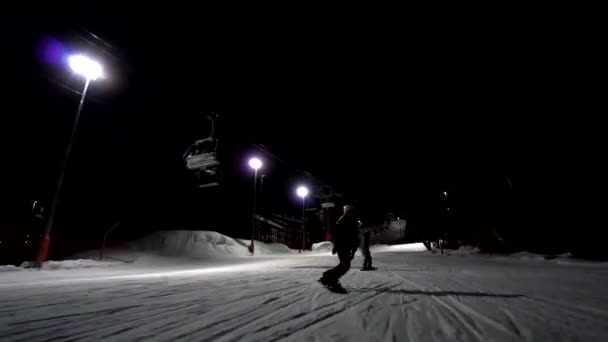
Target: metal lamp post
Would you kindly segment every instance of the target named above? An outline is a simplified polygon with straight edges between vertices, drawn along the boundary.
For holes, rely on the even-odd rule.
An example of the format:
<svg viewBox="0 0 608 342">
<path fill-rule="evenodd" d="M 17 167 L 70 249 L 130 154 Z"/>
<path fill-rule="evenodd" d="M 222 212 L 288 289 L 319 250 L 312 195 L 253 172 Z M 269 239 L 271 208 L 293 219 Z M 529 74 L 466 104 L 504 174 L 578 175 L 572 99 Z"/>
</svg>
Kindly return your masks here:
<svg viewBox="0 0 608 342">
<path fill-rule="evenodd" d="M 262 168 L 263 162 L 258 158 L 254 157 L 249 160 L 249 166 L 254 169 L 253 202 L 253 208 L 252 227 L 251 242 L 249 247 L 249 251 L 253 254 L 255 249 L 254 244 L 255 223 L 256 215 L 256 208 L 257 186 L 257 175 L 258 169 Z"/>
<path fill-rule="evenodd" d="M 76 115 L 70 139 L 64 157 L 51 206 L 48 219 L 45 228 L 43 239 L 42 239 L 36 261 L 38 267 L 46 260 L 50 243 L 50 234 L 55 220 L 55 216 L 59 201 L 64 180 L 66 167 L 71 152 L 81 113 L 87 92 L 90 82 L 103 77 L 103 70 L 101 64 L 82 55 L 73 55 L 68 58 L 68 62 L 71 69 L 77 74 L 85 78 L 84 88 L 81 96 Z"/>
<path fill-rule="evenodd" d="M 305 207 L 306 201 L 305 203 L 306 195 L 307 197 L 309 191 L 308 190 L 305 186 L 299 186 L 296 191 L 297 195 L 302 198 L 302 252 L 305 248 Z"/>
</svg>

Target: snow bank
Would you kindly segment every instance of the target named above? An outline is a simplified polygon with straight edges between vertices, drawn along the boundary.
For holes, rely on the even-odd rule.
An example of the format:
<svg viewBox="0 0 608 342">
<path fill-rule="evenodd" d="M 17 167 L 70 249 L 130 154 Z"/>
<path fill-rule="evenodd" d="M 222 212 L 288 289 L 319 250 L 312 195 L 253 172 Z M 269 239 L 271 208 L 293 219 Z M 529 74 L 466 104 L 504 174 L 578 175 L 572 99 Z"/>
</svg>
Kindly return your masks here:
<svg viewBox="0 0 608 342">
<path fill-rule="evenodd" d="M 313 243 L 311 249 L 312 252 L 321 253 L 326 253 L 331 252 L 331 251 L 333 247 L 333 243 L 330 241 L 324 241 L 317 243 Z"/>
<path fill-rule="evenodd" d="M 148 252 L 162 256 L 181 257 L 185 257 L 195 259 L 218 259 L 251 256 L 248 250 L 249 240 L 236 239 L 211 231 L 185 231 L 160 231 L 153 234 L 142 239 L 134 241 L 130 245 L 134 250 Z M 287 246 L 275 243 L 264 243 L 255 241 L 255 255 L 271 255 L 292 252 Z"/>
<path fill-rule="evenodd" d="M 124 264 L 120 262 L 102 261 L 83 259 L 78 259 L 76 260 L 54 261 L 48 261 L 43 263 L 41 269 L 44 270 L 65 270 L 89 268 L 105 268 Z M 25 261 L 20 266 L 8 265 L 0 265 L 0 272 L 11 272 L 29 270 L 33 269 L 35 265 L 30 261 Z"/>
<path fill-rule="evenodd" d="M 41 269 L 44 270 L 68 270 L 72 269 L 95 268 L 102 268 L 121 265 L 121 262 L 106 261 L 102 261 L 85 259 L 77 259 L 75 260 L 53 261 L 48 261 L 43 263 Z M 21 264 L 17 269 L 22 270 L 27 269 L 31 269 L 34 267 L 34 263 L 30 261 L 26 261 Z M 2 268 L 7 266 L 0 266 Z"/>
<path fill-rule="evenodd" d="M 244 256 L 246 251 L 240 243 L 238 243 L 233 239 L 215 232 L 201 231 L 159 231 L 129 244 L 135 250 L 143 251 L 165 256 L 182 257 L 186 257 L 198 259 L 213 258 L 225 256 Z"/>
<path fill-rule="evenodd" d="M 54 261 L 50 261 L 43 263 L 42 268 L 44 270 L 56 270 L 60 269 L 64 270 L 69 269 L 96 268 L 102 268 L 115 266 L 123 264 L 119 262 L 106 261 L 102 261 L 82 259 L 78 259 L 76 260 Z"/>
<path fill-rule="evenodd" d="M 20 271 L 24 270 L 23 268 L 12 265 L 1 265 L 0 268 L 0 272 L 7 272 Z"/>
</svg>

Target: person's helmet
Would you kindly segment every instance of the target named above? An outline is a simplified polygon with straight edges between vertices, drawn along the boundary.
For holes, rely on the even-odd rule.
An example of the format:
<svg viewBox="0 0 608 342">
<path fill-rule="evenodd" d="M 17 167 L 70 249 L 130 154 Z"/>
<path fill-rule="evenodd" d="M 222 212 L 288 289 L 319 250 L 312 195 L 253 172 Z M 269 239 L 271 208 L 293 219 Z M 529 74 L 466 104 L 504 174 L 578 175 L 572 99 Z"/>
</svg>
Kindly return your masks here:
<svg viewBox="0 0 608 342">
<path fill-rule="evenodd" d="M 349 213 L 351 214 L 355 212 L 355 207 L 352 205 L 345 205 L 343 208 L 344 213 Z"/>
</svg>

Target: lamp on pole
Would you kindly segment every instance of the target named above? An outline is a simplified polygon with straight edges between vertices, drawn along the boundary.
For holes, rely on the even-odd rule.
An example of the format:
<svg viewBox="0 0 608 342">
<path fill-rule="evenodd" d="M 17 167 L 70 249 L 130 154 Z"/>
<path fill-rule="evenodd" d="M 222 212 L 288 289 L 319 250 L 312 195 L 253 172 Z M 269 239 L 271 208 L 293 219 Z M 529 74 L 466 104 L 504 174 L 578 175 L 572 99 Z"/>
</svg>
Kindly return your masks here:
<svg viewBox="0 0 608 342">
<path fill-rule="evenodd" d="M 299 186 L 296 191 L 297 195 L 302 198 L 302 252 L 305 248 L 305 203 L 306 205 L 305 199 L 309 192 L 307 188 L 304 186 Z"/>
<path fill-rule="evenodd" d="M 258 169 L 262 168 L 263 162 L 258 158 L 254 157 L 249 160 L 249 166 L 254 169 L 253 202 L 253 208 L 252 227 L 251 242 L 249 248 L 250 253 L 254 254 L 254 240 L 256 212 L 256 208 L 257 186 L 257 175 Z"/>
<path fill-rule="evenodd" d="M 38 267 L 46 260 L 50 243 L 50 234 L 55 220 L 55 216 L 59 201 L 61 192 L 63 185 L 67 163 L 71 152 L 81 113 L 87 92 L 90 82 L 103 77 L 103 70 L 101 65 L 97 62 L 83 55 L 73 55 L 68 58 L 68 63 L 73 72 L 85 78 L 84 88 L 81 96 L 73 126 L 70 139 L 68 143 L 58 179 L 49 214 L 45 229 L 44 235 L 42 239 L 36 261 Z"/>
</svg>

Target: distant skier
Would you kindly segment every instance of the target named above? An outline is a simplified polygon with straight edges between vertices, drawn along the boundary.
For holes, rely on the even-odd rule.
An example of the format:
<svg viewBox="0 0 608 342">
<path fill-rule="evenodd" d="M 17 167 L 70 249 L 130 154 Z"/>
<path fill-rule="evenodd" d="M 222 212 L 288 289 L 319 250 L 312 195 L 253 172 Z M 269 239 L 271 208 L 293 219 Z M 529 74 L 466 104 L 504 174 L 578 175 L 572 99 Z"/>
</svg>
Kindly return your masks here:
<svg viewBox="0 0 608 342">
<path fill-rule="evenodd" d="M 362 230 L 361 237 L 361 245 L 360 245 L 362 253 L 364 257 L 364 261 L 362 271 L 376 270 L 378 268 L 372 267 L 372 259 L 370 250 L 370 246 L 371 230 L 363 228 L 360 229 Z"/>
<path fill-rule="evenodd" d="M 355 214 L 355 208 L 349 204 L 343 207 L 344 213 L 335 226 L 332 231 L 332 235 L 334 244 L 334 248 L 339 258 L 339 265 L 334 268 L 324 272 L 319 281 L 333 291 L 342 293 L 346 292 L 339 282 L 340 277 L 347 273 L 350 268 L 351 263 L 359 243 L 358 238 L 358 229 L 359 225 L 358 220 Z"/>
</svg>

